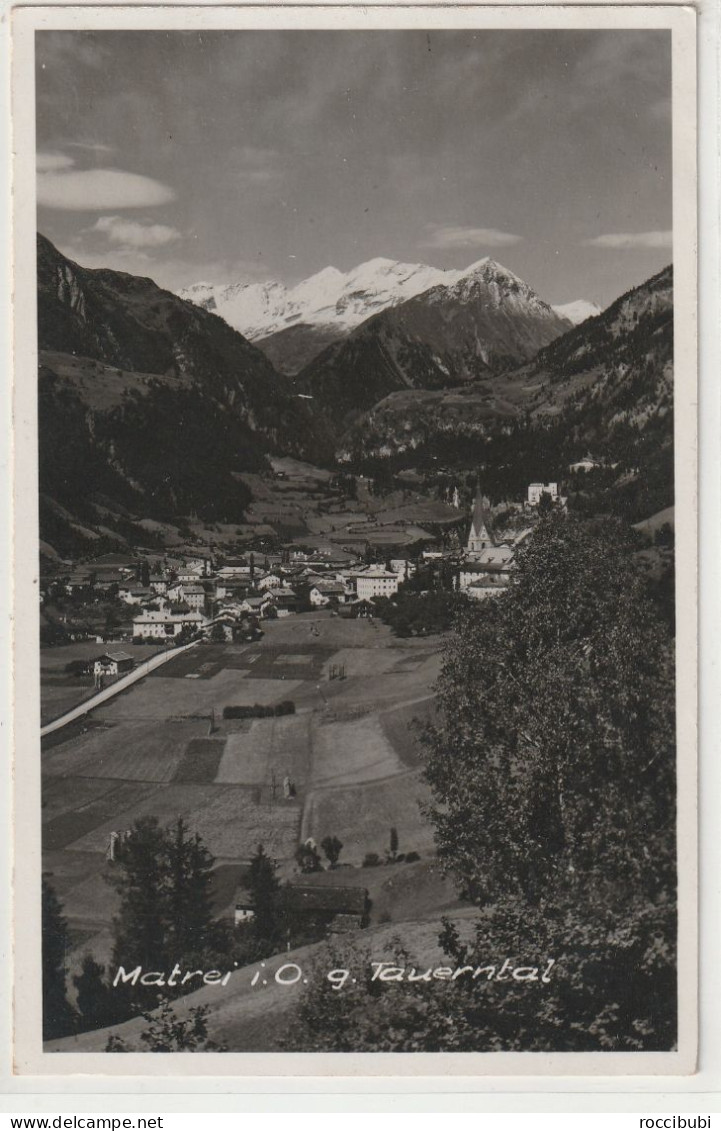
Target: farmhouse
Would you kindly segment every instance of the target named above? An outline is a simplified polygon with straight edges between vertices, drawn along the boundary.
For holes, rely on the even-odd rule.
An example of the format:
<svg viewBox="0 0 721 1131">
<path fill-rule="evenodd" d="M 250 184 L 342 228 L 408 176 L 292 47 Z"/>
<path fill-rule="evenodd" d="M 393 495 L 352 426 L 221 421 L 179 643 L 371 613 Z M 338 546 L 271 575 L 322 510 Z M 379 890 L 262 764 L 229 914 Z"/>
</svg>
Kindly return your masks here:
<svg viewBox="0 0 721 1131">
<path fill-rule="evenodd" d="M 131 656 L 122 651 L 110 651 L 95 659 L 93 666 L 93 672 L 96 678 L 100 676 L 116 676 L 126 673 L 134 668 L 135 662 Z"/>
<path fill-rule="evenodd" d="M 366 927 L 368 922 L 369 900 L 367 889 L 359 886 L 319 886 L 290 883 L 283 890 L 283 898 L 286 908 L 291 914 L 323 921 L 332 931 L 343 931 Z M 236 896 L 234 918 L 235 925 L 254 919 L 255 913 L 254 899 L 245 888 L 240 888 Z"/>
</svg>

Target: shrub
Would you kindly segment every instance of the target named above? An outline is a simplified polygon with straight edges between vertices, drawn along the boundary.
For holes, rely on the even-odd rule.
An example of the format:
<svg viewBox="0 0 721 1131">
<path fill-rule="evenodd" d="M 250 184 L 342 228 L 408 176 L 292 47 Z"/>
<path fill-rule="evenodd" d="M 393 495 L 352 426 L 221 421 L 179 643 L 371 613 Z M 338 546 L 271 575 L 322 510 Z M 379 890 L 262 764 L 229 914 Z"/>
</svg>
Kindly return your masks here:
<svg viewBox="0 0 721 1131">
<path fill-rule="evenodd" d="M 405 863 L 412 863 L 416 862 L 420 860 L 420 854 L 414 851 L 411 851 L 405 855 Z"/>
<path fill-rule="evenodd" d="M 380 856 L 376 853 L 372 852 L 365 855 L 362 866 L 363 868 L 379 866 L 380 862 Z"/>
<path fill-rule="evenodd" d="M 295 713 L 295 704 L 291 701 L 284 701 L 275 705 L 268 706 L 259 704 L 249 705 L 230 705 L 223 708 L 223 719 L 242 719 L 276 717 L 287 715 Z"/>
</svg>

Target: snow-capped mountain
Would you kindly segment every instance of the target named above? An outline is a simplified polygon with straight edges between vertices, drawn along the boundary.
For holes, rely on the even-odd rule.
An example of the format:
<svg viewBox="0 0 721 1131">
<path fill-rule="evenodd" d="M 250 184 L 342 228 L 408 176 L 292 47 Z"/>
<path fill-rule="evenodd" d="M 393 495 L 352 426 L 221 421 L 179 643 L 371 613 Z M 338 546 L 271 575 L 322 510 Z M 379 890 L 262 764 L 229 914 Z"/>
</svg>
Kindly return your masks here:
<svg viewBox="0 0 721 1131">
<path fill-rule="evenodd" d="M 297 372 L 326 347 L 349 333 L 372 316 L 435 289 L 440 293 L 456 289 L 455 297 L 463 301 L 464 286 L 470 296 L 474 282 L 481 278 L 490 288 L 485 297 L 493 302 L 493 286 L 505 303 L 515 294 L 528 296 L 534 293 L 509 270 L 487 257 L 464 269 L 442 269 L 422 264 L 404 264 L 385 258 L 375 258 L 345 273 L 331 266 L 288 289 L 278 282 L 218 285 L 198 283 L 181 291 L 179 296 L 216 313 L 250 340 L 259 344 L 279 369 L 292 373 Z"/>
<path fill-rule="evenodd" d="M 572 328 L 568 320 L 560 316 L 520 278 L 487 257 L 463 272 L 443 272 L 443 282 L 375 314 L 314 357 L 295 377 L 296 388 L 313 399 L 331 431 L 345 430 L 355 418 L 392 393 L 408 389 L 423 390 L 463 386 L 512 369 L 535 356 L 538 351 Z"/>
<path fill-rule="evenodd" d="M 375 258 L 345 273 L 330 266 L 288 289 L 278 282 L 218 285 L 198 283 L 181 291 L 180 296 L 216 313 L 251 341 L 264 338 L 301 323 L 348 331 L 379 311 L 423 292 L 440 283 L 457 281 L 465 272 L 443 270 L 419 264 L 404 264 L 383 258 Z"/>
<path fill-rule="evenodd" d="M 565 304 L 553 306 L 553 310 L 562 317 L 568 319 L 574 326 L 582 323 L 588 318 L 597 316 L 602 312 L 602 308 L 595 303 L 584 299 L 580 299 Z"/>
</svg>

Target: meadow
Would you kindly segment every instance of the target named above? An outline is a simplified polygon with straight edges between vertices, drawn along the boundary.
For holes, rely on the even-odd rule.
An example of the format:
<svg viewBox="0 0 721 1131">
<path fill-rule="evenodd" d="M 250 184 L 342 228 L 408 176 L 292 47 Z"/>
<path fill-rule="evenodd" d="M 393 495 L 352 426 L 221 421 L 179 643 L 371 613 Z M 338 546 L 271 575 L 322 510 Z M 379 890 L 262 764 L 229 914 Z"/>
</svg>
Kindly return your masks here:
<svg viewBox="0 0 721 1131">
<path fill-rule="evenodd" d="M 76 967 L 88 946 L 108 957 L 116 896 L 107 879 L 114 866 L 105 859 L 111 832 L 129 829 L 137 819 L 152 816 L 167 825 L 182 817 L 215 856 L 225 903 L 238 869 L 246 864 L 260 843 L 278 863 L 281 880 L 295 874 L 295 852 L 302 839 L 336 835 L 342 840 L 341 868 L 310 880 L 362 885 L 377 892 L 384 918 L 406 917 L 415 893 L 422 907 L 426 888 L 429 902 L 448 904 L 448 890 L 440 899 L 438 876 L 428 871 L 434 857 L 432 830 L 421 812 L 429 793 L 421 777 L 422 749 L 410 721 L 429 714 L 439 659 L 439 640 L 398 640 L 379 622 L 346 621 L 321 611 L 267 623 L 264 639 L 250 646 L 203 645 L 179 657 L 86 717 L 84 723 L 46 743 L 42 756 L 44 853 L 71 927 L 73 948 L 68 964 Z M 223 707 L 294 700 L 297 713 L 278 718 L 223 720 Z M 384 857 L 392 827 L 397 831 L 401 853 L 418 852 L 424 865 L 360 868 L 368 852 Z M 345 666 L 346 679 L 329 679 L 330 665 Z M 294 796 L 283 796 L 286 775 L 294 784 Z M 407 892 L 402 900 L 395 898 L 394 883 Z"/>
</svg>

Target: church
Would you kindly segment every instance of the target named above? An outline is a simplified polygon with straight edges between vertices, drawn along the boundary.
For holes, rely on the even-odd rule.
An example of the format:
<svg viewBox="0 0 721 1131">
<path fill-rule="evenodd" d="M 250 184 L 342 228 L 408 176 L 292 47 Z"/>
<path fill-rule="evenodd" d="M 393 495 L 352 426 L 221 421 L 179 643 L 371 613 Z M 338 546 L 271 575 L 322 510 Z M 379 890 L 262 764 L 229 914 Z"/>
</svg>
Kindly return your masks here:
<svg viewBox="0 0 721 1131">
<path fill-rule="evenodd" d="M 477 560 L 482 553 L 490 547 L 496 546 L 492 532 L 490 515 L 488 509 L 488 502 L 482 495 L 479 484 L 475 497 L 472 520 L 466 548 L 465 559 L 470 561 Z"/>
<path fill-rule="evenodd" d="M 466 547 L 459 570 L 458 581 L 459 590 L 474 598 L 483 598 L 500 593 L 507 587 L 513 567 L 514 550 L 508 543 L 497 541 L 493 531 L 489 502 L 483 496 L 479 484 L 474 502 L 471 524 Z"/>
</svg>

